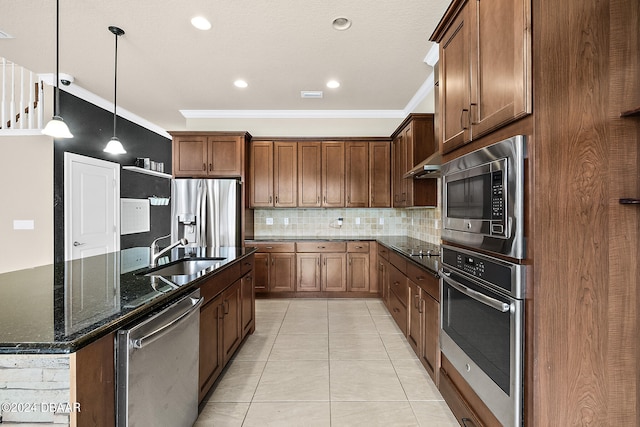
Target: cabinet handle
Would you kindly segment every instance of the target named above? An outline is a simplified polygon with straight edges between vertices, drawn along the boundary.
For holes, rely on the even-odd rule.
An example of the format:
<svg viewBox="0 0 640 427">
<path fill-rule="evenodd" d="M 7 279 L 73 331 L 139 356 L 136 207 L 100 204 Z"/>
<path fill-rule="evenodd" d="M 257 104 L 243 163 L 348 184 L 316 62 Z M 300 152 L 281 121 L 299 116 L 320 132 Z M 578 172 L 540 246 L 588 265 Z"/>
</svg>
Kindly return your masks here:
<svg viewBox="0 0 640 427">
<path fill-rule="evenodd" d="M 209 163 L 209 171 L 212 171 L 213 170 L 212 165 L 212 163 Z"/>
<path fill-rule="evenodd" d="M 229 314 L 229 306 L 230 308 L 229 300 L 225 300 L 224 302 L 225 310 L 224 308 L 224 313 L 225 315 Z"/>
<path fill-rule="evenodd" d="M 279 198 L 277 194 L 275 197 L 275 203 L 278 204 L 279 200 L 278 201 Z"/>
<path fill-rule="evenodd" d="M 362 246 L 357 246 L 354 248 L 358 249 L 362 249 L 364 247 Z"/>
<path fill-rule="evenodd" d="M 222 319 L 224 318 L 223 309 L 222 311 L 223 305 L 224 304 L 221 304 L 217 306 L 217 317 L 218 319 Z"/>
<path fill-rule="evenodd" d="M 467 418 L 462 418 L 461 420 L 463 424 L 463 427 L 475 427 L 475 424 L 471 419 Z"/>
<path fill-rule="evenodd" d="M 272 203 L 272 197 L 270 194 L 269 198 L 269 202 L 267 203 Z"/>
<path fill-rule="evenodd" d="M 319 246 L 316 248 L 321 249 L 325 249 L 325 246 Z"/>
<path fill-rule="evenodd" d="M 460 119 L 460 128 L 464 130 L 468 129 L 468 125 L 467 127 L 466 124 L 468 121 L 468 116 L 466 121 L 463 120 L 465 112 L 469 114 L 469 110 L 467 109 L 462 109 Z"/>
<path fill-rule="evenodd" d="M 273 247 L 271 246 L 267 246 L 264 248 L 269 249 L 273 249 Z"/>
<path fill-rule="evenodd" d="M 415 295 L 414 296 L 414 303 L 416 304 L 414 304 L 416 309 L 419 309 L 419 295 L 417 294 Z"/>
<path fill-rule="evenodd" d="M 426 278 L 423 276 L 418 276 L 416 277 L 417 281 L 422 281 Z"/>
<path fill-rule="evenodd" d="M 205 171 L 206 171 L 206 163 L 203 163 L 203 167 L 202 170 Z"/>
<path fill-rule="evenodd" d="M 272 267 L 274 265 L 274 261 L 276 260 L 272 259 L 271 262 Z"/>
</svg>

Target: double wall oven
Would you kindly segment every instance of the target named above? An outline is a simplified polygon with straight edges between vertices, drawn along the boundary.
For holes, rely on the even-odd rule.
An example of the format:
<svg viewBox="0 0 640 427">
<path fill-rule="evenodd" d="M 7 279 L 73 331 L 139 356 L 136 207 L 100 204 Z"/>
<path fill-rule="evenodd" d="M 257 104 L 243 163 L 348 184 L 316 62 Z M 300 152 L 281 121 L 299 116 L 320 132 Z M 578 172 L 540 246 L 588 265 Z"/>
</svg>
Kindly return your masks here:
<svg viewBox="0 0 640 427">
<path fill-rule="evenodd" d="M 525 267 L 521 262 L 525 257 L 524 208 L 524 163 L 526 156 L 525 136 L 517 136 L 454 159 L 442 167 L 443 228 L 442 233 L 441 304 L 441 327 L 440 344 L 442 352 L 500 422 L 506 426 L 521 426 L 523 415 L 523 378 Z"/>
</svg>

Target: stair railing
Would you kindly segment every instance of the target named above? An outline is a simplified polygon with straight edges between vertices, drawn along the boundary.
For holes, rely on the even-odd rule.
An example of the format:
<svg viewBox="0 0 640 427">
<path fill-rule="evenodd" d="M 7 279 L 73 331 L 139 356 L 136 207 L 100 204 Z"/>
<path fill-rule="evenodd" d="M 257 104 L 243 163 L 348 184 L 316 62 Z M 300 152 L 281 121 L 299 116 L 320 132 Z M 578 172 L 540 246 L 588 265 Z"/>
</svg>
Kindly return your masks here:
<svg viewBox="0 0 640 427">
<path fill-rule="evenodd" d="M 38 130 L 43 128 L 44 112 L 40 102 L 42 98 L 43 85 L 36 74 L 4 58 L 1 58 L 0 69 L 1 79 L 0 94 L 0 131 L 11 130 Z"/>
</svg>

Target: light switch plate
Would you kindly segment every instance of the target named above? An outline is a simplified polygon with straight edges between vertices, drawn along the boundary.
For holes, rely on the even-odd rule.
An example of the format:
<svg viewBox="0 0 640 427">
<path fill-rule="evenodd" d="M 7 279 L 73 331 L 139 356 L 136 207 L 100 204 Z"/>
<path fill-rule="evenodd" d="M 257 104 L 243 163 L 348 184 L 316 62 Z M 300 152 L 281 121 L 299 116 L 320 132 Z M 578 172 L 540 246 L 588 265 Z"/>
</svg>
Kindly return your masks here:
<svg viewBox="0 0 640 427">
<path fill-rule="evenodd" d="M 379 223 L 380 225 L 384 225 L 384 218 L 380 217 L 382 218 L 379 218 Z"/>
<path fill-rule="evenodd" d="M 16 230 L 33 230 L 34 228 L 34 220 L 14 220 L 13 223 L 13 229 Z"/>
<path fill-rule="evenodd" d="M 273 225 L 273 218 L 266 218 L 266 225 Z"/>
</svg>

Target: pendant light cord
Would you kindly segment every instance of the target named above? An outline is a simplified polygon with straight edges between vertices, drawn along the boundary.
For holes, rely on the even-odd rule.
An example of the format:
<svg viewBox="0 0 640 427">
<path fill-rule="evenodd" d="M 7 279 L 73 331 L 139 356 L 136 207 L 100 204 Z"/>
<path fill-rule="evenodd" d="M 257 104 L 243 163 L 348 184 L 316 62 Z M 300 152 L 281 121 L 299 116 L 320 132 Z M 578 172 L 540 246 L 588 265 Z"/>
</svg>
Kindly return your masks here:
<svg viewBox="0 0 640 427">
<path fill-rule="evenodd" d="M 118 34 L 114 32 L 115 36 L 115 50 L 114 73 L 114 107 L 113 130 L 113 137 L 116 137 L 116 125 L 117 93 L 117 65 L 118 57 L 117 53 L 118 45 Z"/>
<path fill-rule="evenodd" d="M 59 86 L 58 88 L 59 82 L 59 0 L 56 0 L 56 58 L 55 93 L 54 108 L 54 112 L 53 116 L 58 116 L 59 94 Z"/>
</svg>

